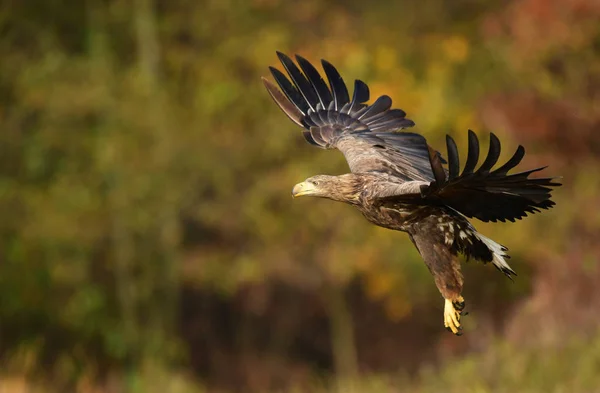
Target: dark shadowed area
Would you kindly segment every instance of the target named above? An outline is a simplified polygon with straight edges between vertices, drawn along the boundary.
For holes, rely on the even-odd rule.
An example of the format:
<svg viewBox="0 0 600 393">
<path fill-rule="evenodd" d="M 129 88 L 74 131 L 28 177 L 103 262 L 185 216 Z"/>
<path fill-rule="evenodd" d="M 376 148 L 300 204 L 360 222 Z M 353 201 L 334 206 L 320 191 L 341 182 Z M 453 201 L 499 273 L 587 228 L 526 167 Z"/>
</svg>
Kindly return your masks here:
<svg viewBox="0 0 600 393">
<path fill-rule="evenodd" d="M 10 0 L 0 3 L 0 357 L 0 392 L 146 392 L 150 393 L 251 392 L 563 392 L 582 393 L 600 391 L 600 41 L 600 2 L 579 0 L 433 1 L 133 0 Z M 320 150 L 306 143 L 299 129 L 273 103 L 259 77 L 269 75 L 268 66 L 280 67 L 276 51 L 301 55 L 316 65 L 322 57 L 334 64 L 350 86 L 356 78 L 369 84 L 372 99 L 386 93 L 417 125 L 412 129 L 445 154 L 445 134 L 455 138 L 464 164 L 468 129 L 474 130 L 486 152 L 491 130 L 503 141 L 500 162 L 507 161 L 520 143 L 525 147 L 524 169 L 548 165 L 545 175 L 561 175 L 564 186 L 553 192 L 555 208 L 514 223 L 473 223 L 483 234 L 510 248 L 510 265 L 518 274 L 513 283 L 490 265 L 463 262 L 468 315 L 462 319 L 466 334 L 457 338 L 442 328 L 443 302 L 423 261 L 405 234 L 372 226 L 352 207 L 326 200 L 290 197 L 293 185 L 315 174 L 340 174 L 349 171 L 340 152 Z"/>
</svg>

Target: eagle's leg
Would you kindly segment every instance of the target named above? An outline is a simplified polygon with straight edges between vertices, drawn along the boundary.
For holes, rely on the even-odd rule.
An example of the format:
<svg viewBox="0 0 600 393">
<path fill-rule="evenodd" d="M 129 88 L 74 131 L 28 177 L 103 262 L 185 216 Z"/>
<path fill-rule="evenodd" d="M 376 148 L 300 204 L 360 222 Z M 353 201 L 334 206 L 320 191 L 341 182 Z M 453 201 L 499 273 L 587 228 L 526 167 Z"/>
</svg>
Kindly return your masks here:
<svg viewBox="0 0 600 393">
<path fill-rule="evenodd" d="M 435 258 L 425 258 L 426 263 L 434 277 L 434 281 L 445 301 L 444 310 L 444 326 L 455 335 L 461 335 L 462 328 L 460 322 L 465 306 L 465 301 L 461 294 L 463 287 L 463 278 L 460 269 L 460 263 L 457 256 L 445 247 L 434 243 L 432 249 L 435 254 Z"/>
<path fill-rule="evenodd" d="M 444 318 L 444 326 L 454 334 L 459 335 L 462 328 L 460 324 L 460 320 L 465 304 L 464 300 L 462 296 L 459 296 L 453 300 L 445 297 Z"/>
<path fill-rule="evenodd" d="M 411 239 L 419 251 L 432 275 L 438 289 L 445 300 L 444 315 L 444 326 L 454 334 L 460 334 L 461 328 L 460 321 L 461 313 L 465 306 L 463 297 L 461 295 L 463 287 L 463 277 L 460 270 L 460 261 L 456 251 L 452 246 L 453 223 L 452 218 L 439 211 L 425 211 L 419 222 L 413 225 L 409 233 Z"/>
</svg>

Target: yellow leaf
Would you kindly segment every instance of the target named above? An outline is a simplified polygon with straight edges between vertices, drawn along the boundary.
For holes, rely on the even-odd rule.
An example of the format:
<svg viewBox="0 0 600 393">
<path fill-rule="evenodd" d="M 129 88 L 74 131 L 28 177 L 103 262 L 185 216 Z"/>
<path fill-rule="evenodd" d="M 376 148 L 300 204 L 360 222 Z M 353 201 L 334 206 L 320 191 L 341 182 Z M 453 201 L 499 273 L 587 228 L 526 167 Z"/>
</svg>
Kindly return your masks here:
<svg viewBox="0 0 600 393">
<path fill-rule="evenodd" d="M 469 54 L 470 48 L 468 41 L 464 37 L 460 36 L 453 36 L 445 40 L 444 40 L 442 44 L 443 50 L 449 60 L 454 63 L 463 63 L 467 58 Z"/>
</svg>

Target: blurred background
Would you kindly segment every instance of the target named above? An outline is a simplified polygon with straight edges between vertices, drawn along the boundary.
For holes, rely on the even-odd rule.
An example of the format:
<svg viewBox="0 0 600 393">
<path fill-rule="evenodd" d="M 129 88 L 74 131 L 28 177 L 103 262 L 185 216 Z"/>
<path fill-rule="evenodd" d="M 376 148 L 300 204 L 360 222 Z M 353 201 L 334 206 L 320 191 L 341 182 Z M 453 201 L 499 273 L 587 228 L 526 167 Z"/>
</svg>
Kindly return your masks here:
<svg viewBox="0 0 600 393">
<path fill-rule="evenodd" d="M 600 3 L 594 0 L 444 1 L 124 0 L 4 0 L 0 6 L 0 392 L 337 392 L 600 392 Z M 339 174 L 348 170 L 342 154 L 312 148 L 269 98 L 260 80 L 277 61 L 275 50 L 303 56 L 315 63 L 324 57 L 337 66 L 348 84 L 358 77 L 370 84 L 372 95 L 389 94 L 434 146 L 445 152 L 445 133 L 453 135 L 465 153 L 467 129 L 476 130 L 486 150 L 489 130 L 501 137 L 504 160 L 522 143 L 528 150 L 522 168 L 549 165 L 545 175 L 563 175 L 564 186 L 555 192 L 556 208 L 514 224 L 475 224 L 484 234 L 511 248 L 511 266 L 519 273 L 513 284 L 491 266 L 465 262 L 467 316 L 464 337 L 456 337 L 442 329 L 443 302 L 425 266 L 405 234 L 373 227 L 351 207 L 324 200 L 290 198 L 291 186 L 316 173 Z"/>
</svg>

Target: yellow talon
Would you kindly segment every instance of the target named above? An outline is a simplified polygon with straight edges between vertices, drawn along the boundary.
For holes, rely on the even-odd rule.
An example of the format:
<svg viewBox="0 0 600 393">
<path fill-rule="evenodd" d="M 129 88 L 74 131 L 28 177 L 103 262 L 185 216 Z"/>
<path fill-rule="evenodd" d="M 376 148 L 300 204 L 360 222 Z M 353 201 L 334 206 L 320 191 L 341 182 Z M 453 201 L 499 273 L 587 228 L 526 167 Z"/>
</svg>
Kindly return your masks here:
<svg viewBox="0 0 600 393">
<path fill-rule="evenodd" d="M 452 333 L 456 335 L 460 332 L 461 328 L 460 321 L 460 313 L 454 306 L 452 301 L 448 299 L 445 299 L 444 318 L 444 326 L 452 331 Z M 462 296 L 460 301 L 462 303 Z"/>
</svg>

